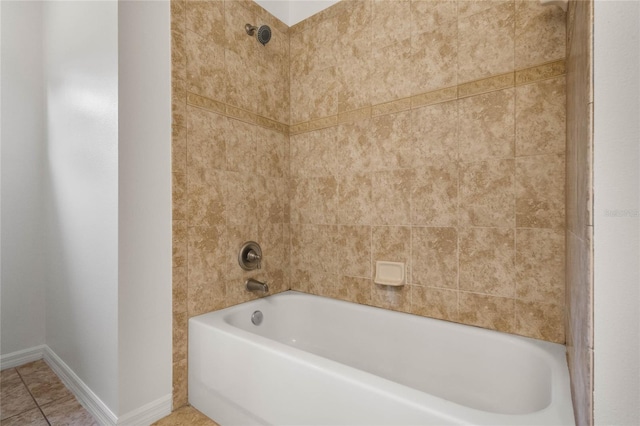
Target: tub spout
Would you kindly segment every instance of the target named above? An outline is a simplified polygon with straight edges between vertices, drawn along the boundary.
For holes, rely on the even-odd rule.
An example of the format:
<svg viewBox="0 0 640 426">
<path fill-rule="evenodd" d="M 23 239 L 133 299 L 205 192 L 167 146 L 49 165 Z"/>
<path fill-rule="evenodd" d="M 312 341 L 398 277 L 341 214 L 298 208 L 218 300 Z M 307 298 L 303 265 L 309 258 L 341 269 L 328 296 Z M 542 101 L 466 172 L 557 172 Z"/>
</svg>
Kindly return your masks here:
<svg viewBox="0 0 640 426">
<path fill-rule="evenodd" d="M 265 293 L 269 291 L 268 285 L 267 284 L 252 278 L 248 278 L 250 279 L 247 279 L 245 285 L 247 290 L 252 291 L 261 291 Z"/>
</svg>

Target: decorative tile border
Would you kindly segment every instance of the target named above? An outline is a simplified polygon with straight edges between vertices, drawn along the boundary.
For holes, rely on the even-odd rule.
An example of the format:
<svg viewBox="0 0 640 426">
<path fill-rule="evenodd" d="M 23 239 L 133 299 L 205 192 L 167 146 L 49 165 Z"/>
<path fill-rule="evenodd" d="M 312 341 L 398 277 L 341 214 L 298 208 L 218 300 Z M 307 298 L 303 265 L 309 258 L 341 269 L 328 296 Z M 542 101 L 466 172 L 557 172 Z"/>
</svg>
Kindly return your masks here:
<svg viewBox="0 0 640 426">
<path fill-rule="evenodd" d="M 458 98 L 463 98 L 508 88 L 514 87 L 515 77 L 515 72 L 508 73 L 495 76 L 462 84 L 458 86 Z"/>
<path fill-rule="evenodd" d="M 196 94 L 191 92 L 187 92 L 187 105 L 200 108 L 251 124 L 256 125 L 279 132 L 286 135 L 289 135 L 289 125 L 282 123 L 276 121 L 256 114 L 231 105 L 227 104 L 205 97 Z"/>
<path fill-rule="evenodd" d="M 521 85 L 545 79 L 564 74 L 566 73 L 566 65 L 564 60 L 561 60 L 517 71 L 516 72 L 516 85 Z"/>
<path fill-rule="evenodd" d="M 408 110 L 411 108 L 411 98 L 403 98 L 390 102 L 379 104 L 372 107 L 372 116 L 377 116 L 390 114 Z"/>
<path fill-rule="evenodd" d="M 467 97 L 527 84 L 565 74 L 566 68 L 564 59 L 483 79 L 469 82 L 392 101 L 317 119 L 292 125 L 285 124 L 227 104 L 186 91 L 188 105 L 205 109 L 232 118 L 279 132 L 286 135 L 293 135 L 330 127 L 343 123 L 357 121 L 372 117 L 390 114 Z"/>
<path fill-rule="evenodd" d="M 453 100 L 460 99 L 481 94 L 527 84 L 566 74 L 565 60 L 559 60 L 532 67 L 465 83 L 400 99 L 355 110 L 347 111 L 331 116 L 307 122 L 298 123 L 290 126 L 290 134 L 293 135 L 317 130 L 341 123 L 352 122 L 372 117 L 390 114 Z"/>
<path fill-rule="evenodd" d="M 429 92 L 417 95 L 411 97 L 411 109 L 415 108 L 444 102 L 456 99 L 458 91 L 456 85 L 451 87 L 447 88 Z"/>
</svg>

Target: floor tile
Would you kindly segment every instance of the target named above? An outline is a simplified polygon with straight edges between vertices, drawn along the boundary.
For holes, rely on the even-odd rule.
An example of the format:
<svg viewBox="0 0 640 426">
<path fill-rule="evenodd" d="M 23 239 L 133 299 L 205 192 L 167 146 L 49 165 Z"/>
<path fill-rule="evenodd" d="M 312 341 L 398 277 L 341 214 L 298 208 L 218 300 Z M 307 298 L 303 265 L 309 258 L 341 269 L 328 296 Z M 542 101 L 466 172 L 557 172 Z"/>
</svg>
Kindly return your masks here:
<svg viewBox="0 0 640 426">
<path fill-rule="evenodd" d="M 47 404 L 41 407 L 45 415 L 51 426 L 100 426 L 89 413 L 81 405 L 72 395 L 70 397 Z"/>
<path fill-rule="evenodd" d="M 152 426 L 219 426 L 217 423 L 207 417 L 191 406 L 186 406 L 175 411 L 168 416 L 152 424 Z"/>
<path fill-rule="evenodd" d="M 38 408 L 32 409 L 8 418 L 1 421 L 0 426 L 48 426 L 48 423 Z"/>
<path fill-rule="evenodd" d="M 0 420 L 2 420 L 38 407 L 15 369 L 2 370 L 0 389 Z"/>
<path fill-rule="evenodd" d="M 64 385 L 58 377 L 43 360 L 38 360 L 24 365 L 17 368 L 18 372 L 24 381 L 32 395 L 40 406 L 44 405 L 56 400 L 73 396 L 70 392 Z"/>
</svg>

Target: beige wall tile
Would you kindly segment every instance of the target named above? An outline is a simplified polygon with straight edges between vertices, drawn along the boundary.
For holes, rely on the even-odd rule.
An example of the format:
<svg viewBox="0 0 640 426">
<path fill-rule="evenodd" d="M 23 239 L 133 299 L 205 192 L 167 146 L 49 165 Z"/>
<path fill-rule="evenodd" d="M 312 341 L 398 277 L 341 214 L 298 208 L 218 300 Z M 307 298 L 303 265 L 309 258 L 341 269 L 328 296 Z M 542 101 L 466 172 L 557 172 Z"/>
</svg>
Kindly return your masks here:
<svg viewBox="0 0 640 426">
<path fill-rule="evenodd" d="M 372 228 L 372 273 L 375 278 L 376 271 L 376 261 L 382 261 L 403 262 L 405 265 L 405 283 L 411 283 L 411 228 L 404 226 L 377 226 Z M 377 286 L 383 289 L 386 286 Z"/>
<path fill-rule="evenodd" d="M 371 296 L 371 305 L 382 308 L 392 310 L 404 312 L 409 312 L 411 308 L 411 286 L 404 286 L 398 287 L 373 284 Z"/>
<path fill-rule="evenodd" d="M 335 224 L 337 220 L 338 202 L 338 182 L 335 177 L 327 177 L 325 178 L 304 178 L 294 179 L 291 185 L 291 222 L 303 224 Z"/>
<path fill-rule="evenodd" d="M 423 286 L 458 289 L 458 234 L 456 228 L 432 228 L 412 227 L 411 247 L 412 283 Z"/>
<path fill-rule="evenodd" d="M 186 101 L 187 99 L 186 84 L 184 80 L 177 79 L 173 78 L 172 81 L 172 126 L 182 127 L 186 128 Z"/>
<path fill-rule="evenodd" d="M 558 305 L 564 304 L 565 296 L 565 232 L 561 229 L 516 229 L 516 297 L 521 300 L 543 303 L 554 303 Z"/>
<path fill-rule="evenodd" d="M 441 26 L 457 20 L 457 2 L 454 0 L 411 0 L 411 35 L 426 33 Z"/>
<path fill-rule="evenodd" d="M 221 115 L 213 113 L 203 109 L 187 106 L 187 167 L 191 171 L 226 170 L 227 166 L 226 159 L 226 149 L 225 142 L 228 131 L 227 118 Z"/>
<path fill-rule="evenodd" d="M 297 123 L 338 114 L 338 94 L 339 86 L 337 76 L 337 68 L 333 66 L 324 69 L 320 69 L 292 81 L 291 86 L 291 103 L 297 106 L 293 109 L 291 117 L 292 123 Z"/>
<path fill-rule="evenodd" d="M 187 70 L 187 90 L 195 93 L 215 100 L 222 101 L 226 100 L 226 91 L 227 83 L 225 75 L 225 53 L 223 47 L 199 35 L 192 31 L 187 31 L 186 38 Z"/>
<path fill-rule="evenodd" d="M 224 0 L 225 26 L 225 32 L 226 44 L 223 46 L 233 50 L 242 57 L 247 58 L 256 54 L 257 50 L 260 46 L 256 39 L 248 36 L 245 30 L 245 23 L 251 23 L 257 26 L 257 15 L 254 10 L 250 10 L 242 5 L 242 2 L 235 0 Z"/>
<path fill-rule="evenodd" d="M 412 148 L 414 164 L 417 168 L 427 164 L 456 161 L 458 157 L 458 141 L 457 136 L 458 116 L 457 101 L 452 101 L 419 108 L 411 110 Z"/>
<path fill-rule="evenodd" d="M 464 14 L 459 15 L 458 32 L 458 83 L 465 82 L 497 74 L 501 74 L 513 70 L 514 66 L 515 11 L 513 1 L 508 1 L 468 16 Z"/>
<path fill-rule="evenodd" d="M 431 226 L 457 226 L 458 220 L 458 164 L 454 162 L 449 162 L 438 165 L 429 165 L 416 171 L 411 196 L 411 221 L 412 225 Z"/>
<path fill-rule="evenodd" d="M 172 60 L 171 69 L 172 79 L 176 79 L 186 81 L 187 77 L 187 68 L 186 37 L 185 32 L 177 31 L 171 31 L 171 62 Z"/>
<path fill-rule="evenodd" d="M 337 265 L 336 250 L 337 227 L 333 225 L 291 225 L 291 267 L 295 269 L 334 274 L 337 272 L 336 263 Z"/>
<path fill-rule="evenodd" d="M 188 320 L 189 316 L 186 310 L 183 312 L 173 312 L 173 322 L 172 320 L 173 328 L 172 341 L 173 349 L 172 354 L 174 362 L 183 361 L 187 359 L 188 337 Z M 185 294 L 184 296 L 186 301 L 187 294 Z"/>
<path fill-rule="evenodd" d="M 565 32 L 566 24 L 565 13 L 558 7 L 546 7 L 538 2 L 527 0 L 516 0 L 515 5 L 516 14 L 515 39 L 515 68 L 523 68 L 558 59 L 565 57 L 566 47 L 565 48 L 566 36 Z"/>
<path fill-rule="evenodd" d="M 372 170 L 392 170 L 412 167 L 413 159 L 411 121 L 411 113 L 408 111 L 400 113 L 384 115 L 372 118 L 371 123 L 372 124 L 371 131 L 372 142 L 371 165 Z"/>
<path fill-rule="evenodd" d="M 350 225 L 366 225 L 371 224 L 373 207 L 372 200 L 372 177 L 370 174 L 340 175 L 338 183 L 339 187 L 338 210 L 338 223 Z"/>
<path fill-rule="evenodd" d="M 303 292 L 328 297 L 335 297 L 337 293 L 336 288 L 336 284 L 338 281 L 338 276 L 331 274 L 294 268 L 292 269 L 291 282 L 292 289 Z"/>
<path fill-rule="evenodd" d="M 195 292 L 196 287 L 200 289 L 208 289 L 211 297 L 215 297 L 215 293 L 212 286 L 222 282 L 226 271 L 226 262 L 224 261 L 227 247 L 226 227 L 222 226 L 210 227 L 199 226 L 188 228 L 188 279 L 190 306 L 193 298 L 203 296 Z M 217 293 L 221 298 L 225 295 Z M 191 308 L 188 312 L 192 313 Z"/>
<path fill-rule="evenodd" d="M 172 173 L 172 216 L 173 220 L 187 220 L 187 190 L 186 192 L 187 183 L 186 174 L 182 173 Z"/>
<path fill-rule="evenodd" d="M 338 161 L 336 157 L 337 151 L 337 140 L 338 132 L 336 127 L 331 127 L 326 129 L 322 129 L 293 136 L 290 139 L 291 172 L 292 176 L 309 177 L 315 177 L 330 176 L 335 174 Z"/>
<path fill-rule="evenodd" d="M 408 169 L 406 170 L 399 170 L 378 172 L 372 173 L 372 202 L 373 210 L 371 219 L 373 224 L 382 225 L 397 225 L 410 223 L 411 203 L 411 193 L 415 174 L 413 170 Z"/>
<path fill-rule="evenodd" d="M 346 56 L 341 60 L 337 69 L 336 77 L 338 81 L 338 111 L 341 112 L 354 110 L 371 105 L 370 97 L 371 87 L 370 88 L 372 71 L 371 50 L 369 46 L 368 50 L 364 48 Z"/>
<path fill-rule="evenodd" d="M 566 115 L 565 76 L 554 78 L 516 88 L 516 156 L 544 154 L 564 153 L 566 142 Z"/>
<path fill-rule="evenodd" d="M 475 163 L 468 163 L 460 165 L 459 190 L 459 225 L 466 226 L 512 227 L 516 224 L 515 210 L 515 175 L 516 171 L 514 160 L 493 160 Z"/>
<path fill-rule="evenodd" d="M 186 1 L 186 25 L 187 29 L 213 41 L 220 45 L 224 46 L 225 40 L 224 11 L 224 1 Z"/>
<path fill-rule="evenodd" d="M 187 295 L 188 297 L 187 269 L 186 265 L 181 267 L 174 267 L 172 273 L 172 295 L 174 303 L 172 305 L 172 311 L 174 314 L 179 313 L 187 313 Z"/>
<path fill-rule="evenodd" d="M 459 255 L 459 286 L 460 290 L 512 298 L 515 297 L 516 289 L 515 281 L 516 277 L 515 264 L 515 233 L 513 229 L 493 228 L 468 228 L 460 230 L 459 243 L 460 250 Z"/>
<path fill-rule="evenodd" d="M 376 47 L 372 49 L 373 70 L 371 76 L 371 102 L 373 105 L 408 97 L 414 93 L 413 80 L 414 68 L 411 59 L 411 44 L 410 39 L 406 39 L 384 47 Z"/>
<path fill-rule="evenodd" d="M 227 130 L 225 134 L 225 145 L 226 151 L 225 155 L 227 162 L 227 170 L 236 172 L 249 173 L 255 173 L 258 167 L 258 143 L 256 126 L 234 119 L 227 119 Z"/>
<path fill-rule="evenodd" d="M 348 174 L 368 172 L 372 170 L 372 160 L 374 149 L 372 130 L 372 123 L 371 119 L 365 119 L 357 121 L 346 123 L 339 125 L 337 129 L 337 172 L 340 174 Z M 292 159 L 292 169 L 294 162 Z"/>
<path fill-rule="evenodd" d="M 515 113 L 514 89 L 507 89 L 462 99 L 458 102 L 459 112 L 459 140 L 460 158 L 464 161 L 477 161 L 492 158 L 512 158 L 514 154 L 514 146 L 515 134 L 514 129 Z"/>
<path fill-rule="evenodd" d="M 175 125 L 177 126 L 172 126 L 171 168 L 173 173 L 186 173 L 187 143 L 187 131 L 186 127 Z"/>
<path fill-rule="evenodd" d="M 187 268 L 187 252 L 188 234 L 187 221 L 172 220 L 172 265 L 174 269 L 179 268 Z"/>
<path fill-rule="evenodd" d="M 458 14 L 459 18 L 464 18 L 487 10 L 495 7 L 500 6 L 511 3 L 513 3 L 513 0 L 458 0 Z"/>
<path fill-rule="evenodd" d="M 175 409 L 184 406 L 188 404 L 188 371 L 187 360 L 173 361 L 172 377 L 173 381 L 172 394 L 173 399 L 172 404 L 172 408 Z"/>
<path fill-rule="evenodd" d="M 187 218 L 190 225 L 203 225 L 207 226 L 220 225 L 224 224 L 226 220 L 227 210 L 227 201 L 225 196 L 226 180 L 226 176 L 225 172 L 216 170 L 206 171 L 189 170 L 187 176 Z"/>
<path fill-rule="evenodd" d="M 563 304 L 556 304 L 533 302 L 527 302 L 516 300 L 516 333 L 531 337 L 558 343 L 564 343 L 565 339 L 564 334 L 563 320 L 564 314 Z"/>
<path fill-rule="evenodd" d="M 254 64 L 251 57 L 244 57 L 230 49 L 225 49 L 224 56 L 224 71 L 226 75 L 224 78 L 226 85 L 226 98 L 218 99 L 225 101 L 229 104 L 246 110 L 255 113 L 257 112 L 259 103 L 265 101 L 256 95 L 259 91 L 260 83 L 259 72 L 261 67 Z"/>
<path fill-rule="evenodd" d="M 411 38 L 411 49 L 412 61 L 415 68 L 413 90 L 412 94 L 417 94 L 450 86 L 457 84 L 457 74 L 450 71 L 456 68 L 458 61 L 458 26 L 456 20 L 449 20 L 421 34 L 413 34 Z"/>
<path fill-rule="evenodd" d="M 411 2 L 408 0 L 396 0 L 392 1 L 384 0 L 373 0 L 372 5 L 372 28 L 375 29 L 372 33 L 372 44 L 377 48 L 385 47 L 400 42 L 407 40 L 411 37 Z"/>
<path fill-rule="evenodd" d="M 288 137 L 277 131 L 258 127 L 256 132 L 257 150 L 257 170 L 261 175 L 282 178 L 287 177 L 289 172 L 289 144 Z"/>
<path fill-rule="evenodd" d="M 505 332 L 514 332 L 515 328 L 515 300 L 507 298 L 464 292 L 460 292 L 459 297 L 459 321 L 466 324 L 473 325 Z"/>
<path fill-rule="evenodd" d="M 263 190 L 257 193 L 257 223 L 264 223 L 273 224 L 284 223 L 288 200 L 288 190 L 287 181 L 283 178 L 267 177 L 260 181 L 264 184 Z"/>
<path fill-rule="evenodd" d="M 565 215 L 564 203 L 565 173 L 565 155 L 540 155 L 542 156 L 523 157 L 516 159 L 516 222 L 518 227 L 532 227 L 563 228 Z"/>
<path fill-rule="evenodd" d="M 423 316 L 451 321 L 458 321 L 459 317 L 458 312 L 458 292 L 454 290 L 417 286 L 411 286 L 411 313 Z"/>
<path fill-rule="evenodd" d="M 371 295 L 372 283 L 370 278 L 364 278 L 345 276 L 341 276 L 337 282 L 336 291 L 336 297 L 342 300 L 363 304 L 371 304 Z"/>
<path fill-rule="evenodd" d="M 337 263 L 339 274 L 355 277 L 361 277 L 370 279 L 372 275 L 371 270 L 371 257 L 372 229 L 368 226 L 345 226 L 343 225 L 338 227 L 337 241 L 336 245 L 337 251 Z"/>
<path fill-rule="evenodd" d="M 186 30 L 186 5 L 184 0 L 171 0 L 170 3 L 171 25 L 171 31 L 178 31 L 184 33 Z"/>
</svg>

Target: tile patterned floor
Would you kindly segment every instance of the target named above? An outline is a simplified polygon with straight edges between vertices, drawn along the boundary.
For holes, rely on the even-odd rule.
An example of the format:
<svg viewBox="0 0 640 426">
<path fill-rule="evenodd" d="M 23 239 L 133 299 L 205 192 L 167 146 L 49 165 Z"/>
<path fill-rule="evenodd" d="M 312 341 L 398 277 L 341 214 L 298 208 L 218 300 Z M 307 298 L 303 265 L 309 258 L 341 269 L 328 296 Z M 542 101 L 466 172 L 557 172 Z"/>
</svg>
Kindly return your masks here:
<svg viewBox="0 0 640 426">
<path fill-rule="evenodd" d="M 168 416 L 152 424 L 152 426 L 219 426 L 218 424 L 201 413 L 191 406 L 183 407 L 175 411 Z"/>
<path fill-rule="evenodd" d="M 43 360 L 39 360 L 18 367 L 4 370 L 0 374 L 0 426 L 99 426 L 93 418 L 80 404 L 73 395 L 64 385 L 57 376 Z"/>
</svg>

